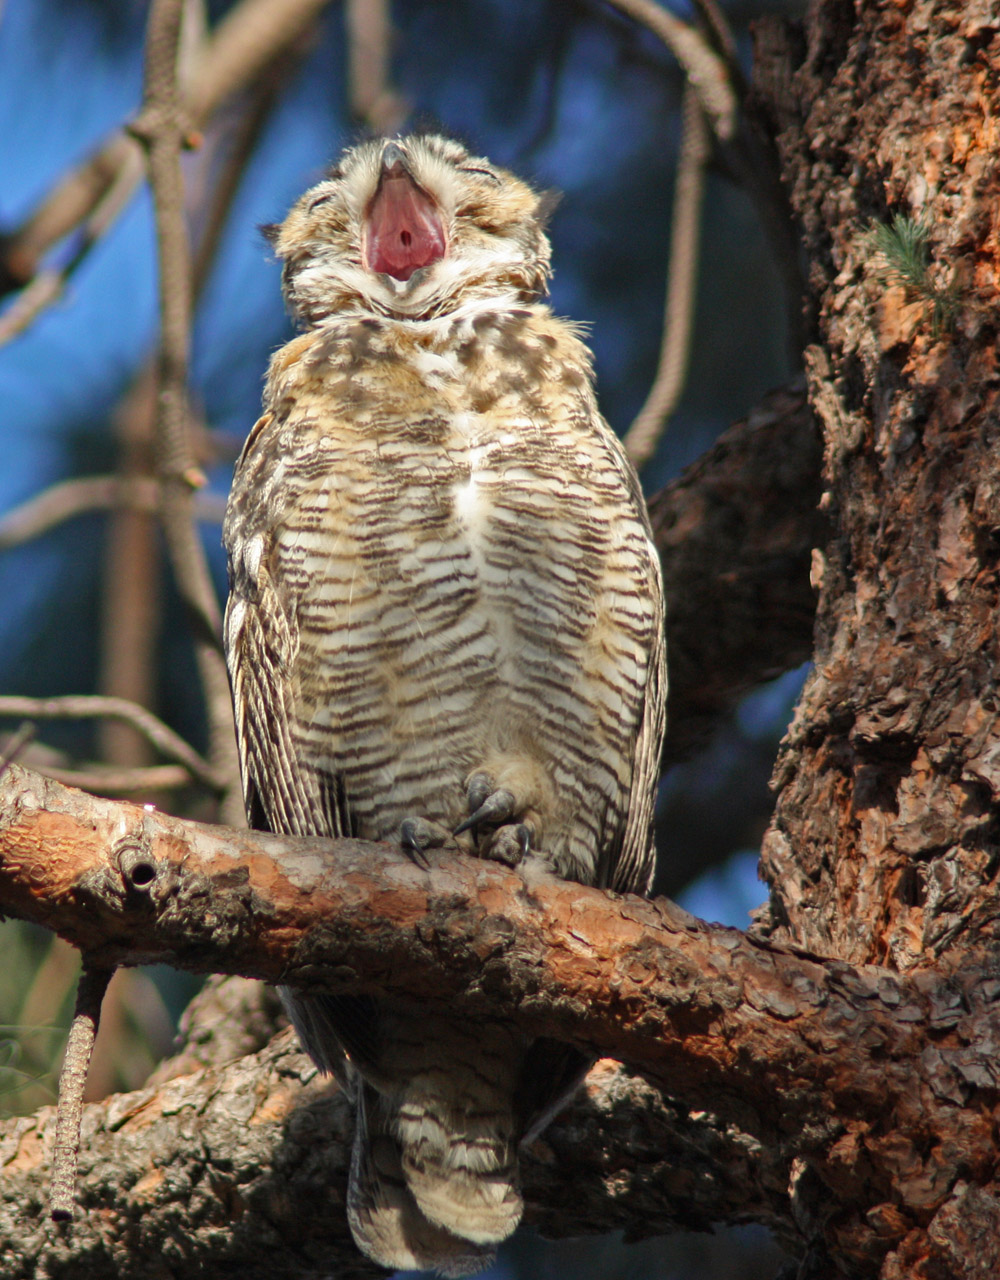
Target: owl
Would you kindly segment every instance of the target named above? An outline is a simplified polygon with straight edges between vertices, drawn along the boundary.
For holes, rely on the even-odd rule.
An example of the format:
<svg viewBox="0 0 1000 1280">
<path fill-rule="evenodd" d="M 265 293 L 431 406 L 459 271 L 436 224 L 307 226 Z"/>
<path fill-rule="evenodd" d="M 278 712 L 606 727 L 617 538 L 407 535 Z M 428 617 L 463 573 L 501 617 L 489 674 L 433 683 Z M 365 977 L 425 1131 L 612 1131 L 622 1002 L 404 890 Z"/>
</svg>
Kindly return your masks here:
<svg viewBox="0 0 1000 1280">
<path fill-rule="evenodd" d="M 225 631 L 248 821 L 257 830 L 399 843 L 415 861 L 472 855 L 516 866 L 525 858 L 541 859 L 555 876 L 619 891 L 647 891 L 652 869 L 651 825 L 665 715 L 664 612 L 660 571 L 637 478 L 595 404 L 590 355 L 577 329 L 544 305 L 550 271 L 546 196 L 450 139 L 432 135 L 368 141 L 355 147 L 268 232 L 283 267 L 283 295 L 302 331 L 271 359 L 261 415 L 238 460 L 224 528 L 231 577 Z M 517 1151 L 583 1078 L 585 1055 L 496 1019 L 451 1018 L 402 1001 L 285 992 L 282 997 L 306 1048 L 322 1071 L 335 1072 L 354 1094 L 357 1119 L 346 1211 L 358 1246 L 381 1266 L 466 1275 L 482 1268 L 522 1217 Z"/>
</svg>

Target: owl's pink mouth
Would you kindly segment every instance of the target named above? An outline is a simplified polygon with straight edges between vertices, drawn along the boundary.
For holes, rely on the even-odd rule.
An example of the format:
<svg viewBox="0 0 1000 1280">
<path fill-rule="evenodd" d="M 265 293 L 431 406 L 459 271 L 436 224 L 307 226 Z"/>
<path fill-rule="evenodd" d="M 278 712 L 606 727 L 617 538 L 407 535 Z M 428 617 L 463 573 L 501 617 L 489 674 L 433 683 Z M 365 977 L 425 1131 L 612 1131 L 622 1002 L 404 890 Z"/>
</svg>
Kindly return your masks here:
<svg viewBox="0 0 1000 1280">
<path fill-rule="evenodd" d="M 373 272 L 390 275 L 401 281 L 408 281 L 415 271 L 443 258 L 446 248 L 444 228 L 436 202 L 415 182 L 402 162 L 398 161 L 383 171 L 377 191 L 367 211 L 364 254 L 367 267 Z"/>
</svg>

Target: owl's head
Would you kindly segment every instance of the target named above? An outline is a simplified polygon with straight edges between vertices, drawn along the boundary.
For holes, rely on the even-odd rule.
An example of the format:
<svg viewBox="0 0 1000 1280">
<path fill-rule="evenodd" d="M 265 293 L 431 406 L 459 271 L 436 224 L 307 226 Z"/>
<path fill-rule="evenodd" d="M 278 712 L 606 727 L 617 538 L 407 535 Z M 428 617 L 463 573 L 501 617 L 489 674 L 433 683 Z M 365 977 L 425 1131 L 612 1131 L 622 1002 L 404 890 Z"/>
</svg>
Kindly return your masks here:
<svg viewBox="0 0 1000 1280">
<path fill-rule="evenodd" d="M 470 154 L 460 143 L 437 135 L 417 135 L 394 140 L 376 139 L 347 150 L 328 177 L 305 193 L 292 208 L 284 222 L 266 231 L 284 265 L 283 284 L 287 304 L 298 319 L 309 326 L 337 313 L 368 312 L 420 319 L 443 315 L 476 298 L 506 294 L 523 303 L 544 294 L 550 273 L 550 246 L 543 228 L 553 201 L 508 172 Z"/>
</svg>

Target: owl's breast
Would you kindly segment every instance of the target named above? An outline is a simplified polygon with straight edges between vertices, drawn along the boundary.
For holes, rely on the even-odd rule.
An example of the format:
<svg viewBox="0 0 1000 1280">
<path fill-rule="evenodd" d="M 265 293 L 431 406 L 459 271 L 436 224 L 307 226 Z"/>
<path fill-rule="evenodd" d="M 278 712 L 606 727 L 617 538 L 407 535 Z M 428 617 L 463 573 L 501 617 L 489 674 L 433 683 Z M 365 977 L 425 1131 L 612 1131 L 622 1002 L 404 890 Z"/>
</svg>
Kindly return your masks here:
<svg viewBox="0 0 1000 1280">
<path fill-rule="evenodd" d="M 476 769 L 497 774 L 514 762 L 545 778 L 545 833 L 577 849 L 567 861 L 579 866 L 600 844 L 599 830 L 628 793 L 653 615 L 634 606 L 652 572 L 646 531 L 584 377 L 563 376 L 559 362 L 525 361 L 510 335 L 498 372 L 476 347 L 412 353 L 405 359 L 328 360 L 319 386 L 299 387 L 278 448 L 284 500 L 272 535 L 271 574 L 293 617 L 298 649 L 294 664 L 297 734 L 302 755 L 341 778 L 358 836 L 392 839 L 402 818 L 417 813 L 453 828 L 466 814 L 466 779 Z"/>
</svg>

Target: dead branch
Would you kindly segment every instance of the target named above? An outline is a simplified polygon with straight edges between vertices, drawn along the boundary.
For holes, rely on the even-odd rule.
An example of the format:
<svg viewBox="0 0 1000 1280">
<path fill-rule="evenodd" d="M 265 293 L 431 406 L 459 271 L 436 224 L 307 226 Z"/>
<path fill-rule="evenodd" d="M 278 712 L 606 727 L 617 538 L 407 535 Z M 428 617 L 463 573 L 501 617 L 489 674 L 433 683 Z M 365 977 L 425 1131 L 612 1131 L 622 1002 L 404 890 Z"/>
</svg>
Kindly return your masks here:
<svg viewBox="0 0 1000 1280">
<path fill-rule="evenodd" d="M 697 94 L 698 100 L 715 136 L 722 141 L 730 140 L 736 132 L 739 103 L 725 60 L 717 54 L 700 32 L 679 19 L 655 0 L 608 0 L 609 4 L 649 30 L 670 49 Z"/>
<path fill-rule="evenodd" d="M 812 551 L 825 537 L 826 519 L 818 507 L 821 492 L 822 440 L 802 384 L 770 393 L 748 418 L 724 433 L 712 448 L 649 503 L 654 534 L 664 568 L 670 684 L 666 762 L 680 759 L 704 744 L 719 721 L 751 688 L 810 659 L 816 596 L 808 578 Z"/>
<path fill-rule="evenodd" d="M 75 1013 L 69 1033 L 60 1077 L 55 1140 L 53 1145 L 50 1208 L 52 1220 L 59 1222 L 71 1221 L 74 1216 L 74 1208 L 84 1094 L 89 1066 L 99 1023 L 101 1006 L 112 974 L 108 970 L 85 967 L 79 981 Z"/>
<path fill-rule="evenodd" d="M 389 0 L 347 0 L 344 8 L 348 42 L 348 70 L 350 110 L 355 120 L 366 125 L 376 133 L 391 133 L 400 127 L 410 110 L 410 105 L 391 84 L 391 50 L 393 35 Z"/>
<path fill-rule="evenodd" d="M 65 227 L 57 209 L 46 202 L 26 232 L 16 232 L 4 241 L 5 272 L 15 285 L 25 285 L 20 296 L 0 319 L 0 345 L 7 343 L 26 330 L 40 314 L 61 297 L 68 281 L 131 200 L 144 171 L 140 154 L 121 137 L 101 160 L 82 174 L 74 174 L 57 187 L 59 199 L 69 205 L 82 201 L 79 217 Z M 59 238 L 78 224 L 82 223 L 77 240 L 65 261 L 56 267 L 39 271 L 43 253 Z"/>
<path fill-rule="evenodd" d="M 12 736 L 4 742 L 0 751 L 0 778 L 10 765 L 21 757 L 25 749 L 35 736 L 36 727 L 31 721 L 24 721 Z"/>
<path fill-rule="evenodd" d="M 108 475 L 75 478 L 52 485 L 0 517 L 0 551 L 11 549 L 35 538 L 66 521 L 93 512 L 123 508 L 152 514 L 158 512 L 160 503 L 159 485 L 150 477 L 122 477 Z M 226 499 L 221 495 L 200 489 L 193 496 L 194 516 L 200 523 L 220 524 L 224 515 Z"/>
<path fill-rule="evenodd" d="M 144 707 L 120 698 L 89 695 L 80 695 L 40 699 L 9 695 L 0 697 L 0 717 L 31 717 L 44 720 L 101 718 L 110 719 L 129 724 L 162 754 L 182 764 L 186 774 L 214 790 L 223 784 L 208 762 L 178 734 Z"/>
<path fill-rule="evenodd" d="M 192 784 L 192 775 L 183 765 L 118 766 L 95 763 L 70 769 L 44 764 L 35 766 L 41 774 L 65 785 L 81 788 L 99 795 L 134 795 L 140 793 L 144 795 L 175 790 Z"/>
</svg>

